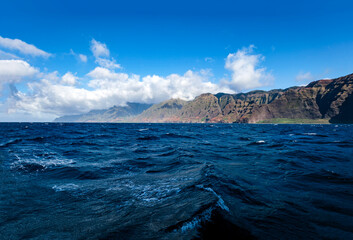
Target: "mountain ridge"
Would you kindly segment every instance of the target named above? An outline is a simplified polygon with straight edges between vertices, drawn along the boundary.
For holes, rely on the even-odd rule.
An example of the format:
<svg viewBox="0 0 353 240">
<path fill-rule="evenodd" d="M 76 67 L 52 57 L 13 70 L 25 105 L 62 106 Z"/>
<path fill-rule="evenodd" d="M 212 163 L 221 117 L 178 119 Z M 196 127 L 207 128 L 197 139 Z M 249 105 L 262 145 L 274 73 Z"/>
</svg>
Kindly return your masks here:
<svg viewBox="0 0 353 240">
<path fill-rule="evenodd" d="M 127 102 L 125 106 L 114 106 L 108 109 L 96 110 L 92 110 L 87 113 L 83 114 L 73 115 L 66 115 L 55 119 L 54 122 L 124 122 L 129 121 L 130 118 L 137 115 L 141 113 L 145 110 L 152 106 L 152 104 L 136 103 Z"/>
<path fill-rule="evenodd" d="M 353 123 L 353 73 L 345 76 L 333 79 L 325 79 L 314 81 L 305 86 L 300 87 L 296 86 L 284 89 L 276 89 L 268 91 L 256 90 L 245 93 L 230 94 L 224 93 L 210 94 L 212 93 L 204 93 L 194 98 L 194 100 L 186 101 L 179 99 L 170 99 L 163 102 L 151 105 L 146 105 L 138 111 L 133 111 L 131 108 L 139 106 L 139 103 L 128 103 L 129 110 L 119 107 L 114 106 L 116 112 L 111 109 L 104 110 L 96 110 L 92 114 L 87 113 L 85 117 L 72 118 L 76 122 L 90 122 L 86 119 L 95 120 L 100 120 L 97 122 L 118 122 L 177 123 L 258 123 L 275 121 L 281 123 L 280 119 L 289 119 L 295 122 L 301 122 Z M 60 121 L 71 118 L 70 116 L 64 116 L 54 121 Z M 87 115 L 94 115 L 96 118 L 87 118 Z M 110 110 L 116 114 L 109 115 Z M 128 114 L 123 115 L 126 111 Z"/>
</svg>

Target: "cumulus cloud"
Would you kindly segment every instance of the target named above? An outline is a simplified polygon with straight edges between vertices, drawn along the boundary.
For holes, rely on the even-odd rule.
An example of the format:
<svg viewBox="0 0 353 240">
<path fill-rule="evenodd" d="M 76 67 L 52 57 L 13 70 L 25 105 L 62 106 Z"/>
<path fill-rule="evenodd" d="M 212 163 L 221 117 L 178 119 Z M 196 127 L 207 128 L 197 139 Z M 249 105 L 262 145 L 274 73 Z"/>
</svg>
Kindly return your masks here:
<svg viewBox="0 0 353 240">
<path fill-rule="evenodd" d="M 9 83 L 7 84 L 12 84 L 18 82 L 19 82 L 28 77 L 30 77 L 38 73 L 38 70 L 29 65 L 28 63 L 22 60 L 0 60 L 0 90 L 2 90 L 4 84 Z M 0 94 L 1 96 L 1 91 Z"/>
<path fill-rule="evenodd" d="M 95 40 L 96 39 L 92 39 L 91 42 L 91 50 L 96 60 L 95 61 L 98 65 L 104 68 L 113 69 L 120 69 L 121 67 L 121 65 L 117 63 L 115 59 L 114 58 L 110 58 L 110 52 L 106 45 L 106 44 L 100 42 Z"/>
<path fill-rule="evenodd" d="M 100 42 L 95 40 L 96 39 L 92 39 L 91 42 L 91 50 L 95 58 L 97 58 L 104 57 L 102 58 L 110 57 L 110 52 L 106 45 L 106 44 Z"/>
<path fill-rule="evenodd" d="M 89 84 L 90 87 L 109 90 L 118 91 L 119 95 L 123 96 L 123 99 L 129 99 L 129 101 L 141 101 L 149 103 L 153 103 L 165 100 L 171 98 L 178 98 L 186 100 L 191 100 L 196 96 L 202 93 L 211 92 L 211 93 L 226 92 L 232 92 L 229 88 L 223 87 L 209 81 L 209 72 L 207 71 L 194 72 L 189 69 L 184 75 L 172 74 L 165 77 L 154 75 L 150 75 L 143 77 L 140 81 L 140 76 L 134 74 L 130 76 L 124 73 L 116 73 L 104 68 L 98 67 L 88 74 L 92 79 Z"/>
<path fill-rule="evenodd" d="M 142 76 L 115 71 L 121 66 L 110 56 L 109 50 L 106 45 L 93 39 L 90 44 L 93 55 L 96 59 L 97 66 L 83 77 L 78 78 L 75 73 L 68 72 L 61 77 L 58 72 L 40 73 L 26 62 L 19 60 L 0 60 L 0 78 L 13 83 L 20 80 L 24 77 L 36 74 L 38 81 L 27 82 L 27 90 L 14 90 L 7 103 L 9 111 L 20 113 L 29 113 L 34 115 L 40 113 L 44 116 L 60 116 L 70 114 L 84 113 L 94 109 L 105 109 L 117 105 L 123 105 L 129 102 L 157 103 L 172 98 L 178 98 L 186 100 L 191 100 L 203 93 L 216 93 L 220 92 L 231 93 L 242 90 L 261 86 L 273 77 L 258 65 L 265 59 L 260 55 L 253 54 L 253 47 L 245 48 L 233 54 L 229 54 L 224 67 L 232 72 L 231 80 L 218 83 L 212 82 L 213 76 L 210 69 L 195 71 L 188 70 L 183 74 L 171 74 L 167 76 L 152 75 Z M 78 79 L 84 80 L 86 85 L 77 83 Z M 10 75 L 13 80 L 9 80 Z"/>
<path fill-rule="evenodd" d="M 0 84 L 3 83 L 12 83 L 21 81 L 23 78 L 27 77 L 32 76 L 37 73 L 38 73 L 38 70 L 31 66 L 26 62 L 22 60 L 0 60 Z"/>
<path fill-rule="evenodd" d="M 97 64 L 102 67 L 110 69 L 120 69 L 121 67 L 121 65 L 115 62 L 117 61 L 113 58 L 110 60 L 111 59 L 97 58 L 96 61 Z"/>
<path fill-rule="evenodd" d="M 21 40 L 17 39 L 4 38 L 0 36 L 0 47 L 11 50 L 15 50 L 20 52 L 20 53 L 37 57 L 37 56 L 44 57 L 48 57 L 52 55 L 38 48 L 31 44 L 29 44 Z"/>
<path fill-rule="evenodd" d="M 266 72 L 266 68 L 258 66 L 264 60 L 264 56 L 260 55 L 253 54 L 254 45 L 251 45 L 250 47 L 239 50 L 235 53 L 229 54 L 226 59 L 225 68 L 231 72 L 231 81 L 225 81 L 224 84 L 228 86 L 235 91 L 239 91 L 257 88 L 268 84 L 274 79 L 272 75 Z"/>
<path fill-rule="evenodd" d="M 57 71 L 52 71 L 54 72 L 44 73 L 39 73 L 38 76 L 37 80 L 41 79 L 45 79 L 49 80 L 53 82 L 57 82 L 60 81 L 61 77 L 59 76 L 59 72 Z"/>
<path fill-rule="evenodd" d="M 44 79 L 38 82 L 32 82 L 27 85 L 33 90 L 29 93 L 25 93 L 20 91 L 16 92 L 16 101 L 12 104 L 15 109 L 31 112 L 40 112 L 60 115 L 86 112 L 93 109 L 99 109 L 108 108 L 114 105 L 123 105 L 127 102 L 135 102 L 156 103 L 171 98 L 180 98 L 186 100 L 191 100 L 196 96 L 206 92 L 214 93 L 232 91 L 228 88 L 221 87 L 209 81 L 207 75 L 189 70 L 183 75 L 174 74 L 164 77 L 153 75 L 146 76 L 141 79 L 139 75 L 129 75 L 125 73 L 117 73 L 111 70 L 101 67 L 97 67 L 86 75 L 91 79 L 88 84 L 91 89 L 80 88 L 70 85 L 64 84 L 64 76 L 61 82 Z M 67 73 L 65 78 L 71 78 L 72 74 Z"/>
<path fill-rule="evenodd" d="M 314 76 L 309 72 L 305 72 L 307 73 L 300 72 L 296 77 L 296 81 L 301 82 L 305 82 L 310 81 L 314 79 Z"/>
<path fill-rule="evenodd" d="M 75 85 L 78 78 L 78 77 L 70 72 L 67 72 L 62 78 L 61 83 L 64 85 Z"/>
<path fill-rule="evenodd" d="M 122 79 L 126 79 L 128 78 L 128 74 L 124 73 L 117 73 L 108 69 L 101 67 L 97 67 L 86 75 L 94 79 L 101 80 L 107 80 L 118 81 Z"/>
</svg>

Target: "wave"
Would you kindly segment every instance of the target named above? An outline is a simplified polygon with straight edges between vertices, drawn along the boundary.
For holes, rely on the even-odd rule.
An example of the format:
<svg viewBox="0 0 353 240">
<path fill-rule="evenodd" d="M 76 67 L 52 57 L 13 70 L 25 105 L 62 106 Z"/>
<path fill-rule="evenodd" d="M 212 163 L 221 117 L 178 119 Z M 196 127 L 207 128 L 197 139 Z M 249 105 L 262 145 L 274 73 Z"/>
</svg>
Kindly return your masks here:
<svg viewBox="0 0 353 240">
<path fill-rule="evenodd" d="M 235 224 L 230 221 L 227 216 L 226 216 L 216 209 L 212 211 L 210 218 L 206 221 L 202 221 L 199 225 L 198 230 L 198 235 L 193 239 L 228 239 L 249 240 L 255 240 L 256 238 L 250 231 Z"/>
<path fill-rule="evenodd" d="M 44 142 L 45 141 L 45 137 L 41 136 L 38 137 L 36 137 L 27 139 L 25 139 L 29 141 L 40 142 Z"/>
<path fill-rule="evenodd" d="M 211 220 L 212 212 L 214 209 L 215 208 L 211 207 L 205 210 L 198 215 L 194 217 L 190 220 L 183 222 L 179 228 L 175 230 L 180 230 L 181 232 L 185 232 L 195 228 L 197 228 L 201 227 L 201 223 Z"/>
<path fill-rule="evenodd" d="M 230 212 L 228 205 L 227 207 L 224 201 L 221 197 L 221 196 L 216 193 L 213 189 L 209 187 L 205 187 L 201 185 L 197 185 L 196 187 L 203 189 L 212 193 L 218 198 L 217 205 L 222 209 L 228 212 Z"/>
<path fill-rule="evenodd" d="M 264 140 L 257 140 L 259 141 L 252 142 L 248 144 L 249 146 L 252 145 L 261 145 L 266 144 L 266 141 Z"/>
<path fill-rule="evenodd" d="M 304 178 L 310 179 L 310 181 L 313 181 L 321 183 L 326 182 L 328 182 L 338 184 L 353 184 L 353 177 L 351 176 L 346 176 L 342 174 L 340 174 L 330 170 L 326 170 L 322 169 L 321 171 L 304 174 L 303 175 Z"/>
<path fill-rule="evenodd" d="M 164 174 L 173 171 L 180 171 L 179 165 L 180 166 L 182 166 L 182 161 L 178 161 L 178 160 L 173 162 L 166 164 L 168 165 L 163 166 L 157 165 L 158 167 L 153 168 L 146 171 L 146 173 L 162 173 Z"/>
<path fill-rule="evenodd" d="M 83 141 L 80 141 L 76 142 L 76 141 L 69 144 L 72 146 L 98 146 L 96 147 L 101 146 L 104 144 L 100 144 L 95 141 L 96 142 L 90 141 L 86 141 L 87 140 Z"/>
<path fill-rule="evenodd" d="M 19 143 L 22 142 L 22 139 L 13 139 L 15 140 L 11 140 L 5 143 L 1 144 L 0 143 L 0 147 L 5 147 L 3 148 L 8 147 L 11 145 L 14 145 Z"/>
<path fill-rule="evenodd" d="M 49 153 L 41 153 L 39 158 L 33 154 L 33 158 L 22 158 L 18 155 L 14 154 L 18 161 L 13 162 L 11 166 L 12 169 L 14 169 L 25 172 L 32 172 L 45 171 L 48 169 L 59 167 L 68 166 L 76 163 L 72 160 L 66 159 L 61 159 L 53 158 L 51 154 Z"/>
<path fill-rule="evenodd" d="M 53 186 L 52 189 L 57 192 L 69 191 L 76 190 L 80 187 L 79 186 L 75 184 L 71 183 L 67 183 L 69 184 L 55 185 Z"/>
<path fill-rule="evenodd" d="M 164 153 L 162 153 L 157 156 L 164 157 L 171 156 L 175 155 L 178 151 L 175 149 L 172 150 Z"/>
<path fill-rule="evenodd" d="M 185 234 L 191 231 L 195 230 L 197 231 L 196 236 L 192 239 L 234 239 L 249 240 L 256 239 L 249 231 L 234 224 L 228 219 L 229 217 L 220 210 L 219 206 L 210 205 L 206 205 L 196 212 L 193 217 L 187 220 L 183 221 L 171 226 L 166 229 L 167 232 L 180 232 Z"/>
<path fill-rule="evenodd" d="M 348 229 L 353 213 L 351 201 L 353 180 L 352 168 L 353 130 L 352 126 L 324 126 L 319 128 L 309 125 L 239 125 L 165 124 L 74 124 L 54 125 L 34 124 L 25 129 L 23 124 L 13 124 L 2 128 L 3 134 L 0 138 L 0 179 L 4 179 L 0 196 L 9 215 L 3 223 L 7 232 L 15 236 L 25 236 L 26 232 L 37 231 L 37 238 L 46 238 L 48 230 L 53 238 L 60 238 L 60 231 L 65 228 L 68 234 L 81 224 L 83 230 L 77 231 L 77 238 L 86 239 L 103 237 L 139 239 L 253 239 L 248 229 L 256 236 L 265 239 L 309 238 L 314 239 L 338 237 L 352 239 L 353 234 L 341 235 L 342 229 Z M 24 231 L 18 225 L 33 220 L 37 223 Z M 16 222 L 10 219 L 16 215 Z M 57 225 L 58 218 L 61 226 Z"/>
<path fill-rule="evenodd" d="M 249 141 L 252 140 L 248 137 L 239 137 L 238 139 L 242 141 Z"/>
<path fill-rule="evenodd" d="M 160 136 L 163 138 L 184 138 L 193 139 L 195 138 L 190 136 L 177 134 L 171 133 L 167 133 Z"/>
<path fill-rule="evenodd" d="M 18 170 L 18 171 L 29 172 L 34 172 L 43 171 L 48 168 L 46 167 L 48 166 L 44 165 L 38 163 L 22 162 L 23 163 L 18 163 L 13 165 L 12 168 Z"/>
<path fill-rule="evenodd" d="M 145 137 L 140 137 L 136 139 L 139 140 L 145 141 L 148 140 L 146 141 L 153 140 L 159 140 L 160 138 L 156 136 L 143 136 Z"/>
</svg>

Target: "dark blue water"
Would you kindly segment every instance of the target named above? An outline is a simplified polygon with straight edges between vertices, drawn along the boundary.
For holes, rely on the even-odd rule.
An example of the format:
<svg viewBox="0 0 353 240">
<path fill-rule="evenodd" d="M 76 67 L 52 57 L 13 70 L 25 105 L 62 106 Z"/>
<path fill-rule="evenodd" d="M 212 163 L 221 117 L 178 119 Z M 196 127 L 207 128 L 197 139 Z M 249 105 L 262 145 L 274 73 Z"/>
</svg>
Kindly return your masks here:
<svg viewBox="0 0 353 240">
<path fill-rule="evenodd" d="M 0 239 L 191 239 L 195 238 L 212 239 L 323 239 L 353 239 L 353 125 L 269 125 L 205 124 L 71 124 L 49 123 L 0 123 Z"/>
</svg>

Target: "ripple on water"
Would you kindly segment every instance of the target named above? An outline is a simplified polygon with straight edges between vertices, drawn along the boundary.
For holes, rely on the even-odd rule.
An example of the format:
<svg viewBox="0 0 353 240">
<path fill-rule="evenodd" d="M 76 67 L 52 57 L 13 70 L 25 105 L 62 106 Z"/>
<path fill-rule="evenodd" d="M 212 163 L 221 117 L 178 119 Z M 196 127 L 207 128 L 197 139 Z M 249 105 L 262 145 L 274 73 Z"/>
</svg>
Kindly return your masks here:
<svg viewBox="0 0 353 240">
<path fill-rule="evenodd" d="M 0 197 L 4 203 L 1 207 L 1 212 L 12 213 L 0 226 L 0 231 L 19 239 L 34 231 L 37 238 L 44 239 L 49 231 L 53 239 L 60 239 L 62 230 L 76 234 L 78 239 L 97 239 L 125 237 L 131 239 L 181 239 L 204 238 L 225 239 L 229 236 L 246 236 L 251 239 L 240 227 L 250 230 L 256 237 L 268 239 L 304 238 L 317 239 L 330 238 L 353 239 L 350 220 L 353 214 L 352 194 L 353 176 L 353 128 L 349 125 L 322 126 L 310 125 L 296 125 L 160 124 L 0 124 L 2 132 L 0 139 L 1 186 Z"/>
</svg>

